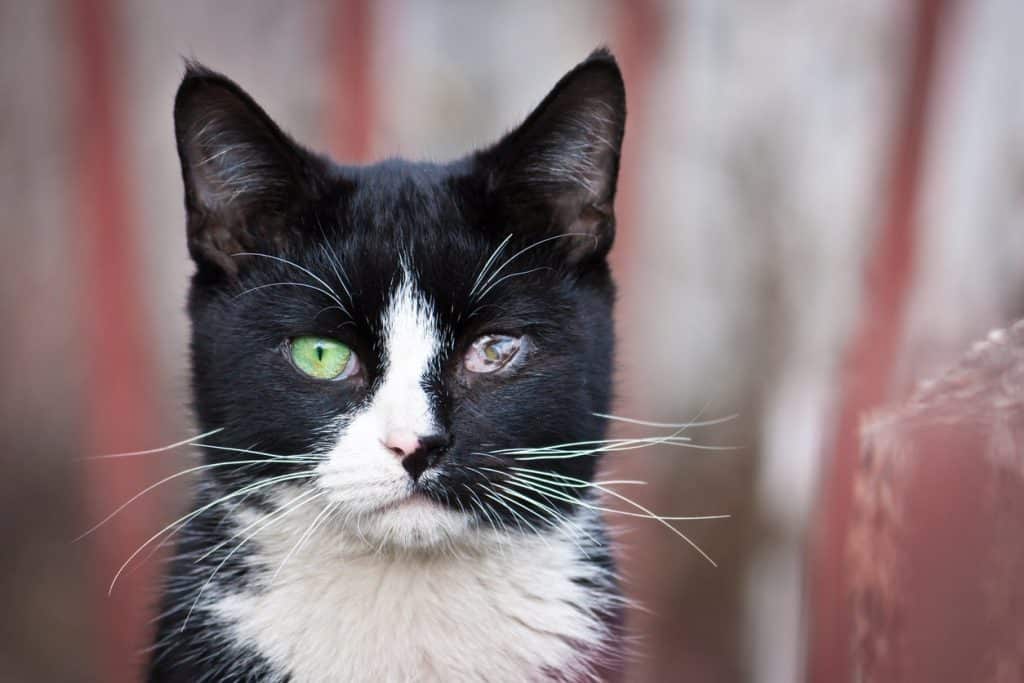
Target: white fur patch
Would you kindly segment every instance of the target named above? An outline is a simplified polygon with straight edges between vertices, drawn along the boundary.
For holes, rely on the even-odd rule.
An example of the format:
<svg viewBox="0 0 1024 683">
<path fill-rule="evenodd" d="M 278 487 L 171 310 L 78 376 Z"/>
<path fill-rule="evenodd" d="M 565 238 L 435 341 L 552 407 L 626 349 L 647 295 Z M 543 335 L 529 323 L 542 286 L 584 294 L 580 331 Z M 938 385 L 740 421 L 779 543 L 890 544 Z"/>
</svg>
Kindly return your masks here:
<svg viewBox="0 0 1024 683">
<path fill-rule="evenodd" d="M 337 681 L 528 681 L 560 676 L 560 680 L 581 680 L 589 676 L 588 659 L 605 644 L 608 633 L 597 612 L 612 599 L 575 581 L 604 582 L 604 570 L 581 556 L 578 528 L 558 528 L 543 536 L 512 536 L 482 530 L 476 543 L 454 545 L 447 551 L 412 552 L 374 549 L 351 537 L 338 525 L 323 525 L 281 566 L 319 511 L 313 505 L 259 534 L 249 561 L 264 585 L 258 590 L 222 596 L 210 609 L 233 625 L 232 633 L 239 643 L 253 645 L 295 683 Z"/>
<path fill-rule="evenodd" d="M 428 434 L 437 430 L 437 426 L 428 397 L 421 384 L 440 348 L 439 333 L 435 315 L 422 295 L 415 289 L 411 275 L 406 270 L 402 283 L 394 294 L 384 317 L 384 325 L 386 332 L 385 353 L 387 364 L 384 380 L 374 397 L 371 411 L 385 431 L 396 429 L 410 431 L 417 434 Z"/>
<path fill-rule="evenodd" d="M 369 405 L 348 418 L 326 462 L 319 467 L 320 484 L 330 490 L 329 498 L 367 540 L 380 544 L 386 543 L 406 547 L 420 547 L 438 544 L 469 529 L 469 520 L 463 515 L 423 502 L 408 501 L 413 483 L 399 460 L 384 444 L 390 431 L 403 431 L 422 436 L 437 432 L 438 426 L 428 395 L 421 385 L 440 349 L 440 336 L 436 318 L 429 304 L 417 289 L 408 270 L 404 270 L 402 280 L 393 294 L 383 318 L 385 371 L 382 380 Z"/>
</svg>

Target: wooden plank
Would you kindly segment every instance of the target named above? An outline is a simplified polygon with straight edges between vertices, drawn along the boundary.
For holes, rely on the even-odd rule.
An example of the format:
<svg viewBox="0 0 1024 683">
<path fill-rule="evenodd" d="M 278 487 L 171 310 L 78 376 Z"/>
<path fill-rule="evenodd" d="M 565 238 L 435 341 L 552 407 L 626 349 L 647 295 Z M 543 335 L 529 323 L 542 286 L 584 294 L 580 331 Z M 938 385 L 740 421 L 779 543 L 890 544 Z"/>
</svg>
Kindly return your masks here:
<svg viewBox="0 0 1024 683">
<path fill-rule="evenodd" d="M 885 218 L 868 260 L 859 322 L 845 359 L 834 448 L 819 493 L 818 519 L 811 538 L 808 573 L 809 612 L 808 680 L 826 683 L 843 683 L 853 680 L 850 657 L 853 623 L 848 591 L 849 579 L 844 555 L 851 516 L 854 474 L 859 450 L 859 427 L 864 416 L 888 399 L 894 363 L 903 331 L 903 320 L 914 268 L 915 222 L 929 102 L 942 24 L 950 8 L 943 0 L 918 0 L 915 14 L 911 65 L 907 76 L 906 101 L 895 141 Z"/>
<path fill-rule="evenodd" d="M 115 10 L 110 0 L 71 0 L 68 6 L 73 103 L 70 110 L 74 159 L 71 178 L 82 246 L 82 293 L 86 312 L 82 317 L 88 372 L 86 417 L 89 437 L 82 455 L 151 447 L 156 435 L 152 360 L 147 341 L 140 290 L 136 242 L 137 226 L 131 206 L 123 142 L 127 135 L 118 118 L 118 65 L 123 62 L 116 53 Z M 118 567 L 156 527 L 156 510 L 153 498 L 144 498 L 92 535 L 88 541 L 94 557 L 92 579 L 96 624 L 102 644 L 98 664 L 101 680 L 112 682 L 139 680 L 140 651 L 149 643 L 150 606 L 158 563 L 151 563 L 123 577 L 113 595 L 107 598 L 107 588 Z M 126 458 L 111 466 L 109 461 L 87 461 L 82 469 L 88 519 L 99 520 L 150 482 L 150 460 Z"/>
</svg>

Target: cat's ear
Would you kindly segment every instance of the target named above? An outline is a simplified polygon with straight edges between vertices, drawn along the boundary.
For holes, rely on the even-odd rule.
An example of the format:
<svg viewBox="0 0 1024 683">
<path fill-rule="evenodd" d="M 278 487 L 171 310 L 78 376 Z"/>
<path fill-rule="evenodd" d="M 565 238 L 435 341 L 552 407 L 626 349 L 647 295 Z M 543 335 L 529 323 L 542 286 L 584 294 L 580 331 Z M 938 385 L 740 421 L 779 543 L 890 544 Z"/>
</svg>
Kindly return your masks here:
<svg viewBox="0 0 1024 683">
<path fill-rule="evenodd" d="M 292 238 L 287 213 L 299 202 L 315 194 L 323 163 L 291 140 L 241 88 L 229 79 L 191 61 L 176 96 L 174 110 L 175 129 L 185 188 L 189 250 L 200 268 L 211 266 L 230 275 L 236 274 L 239 262 L 235 254 L 276 247 Z"/>
<path fill-rule="evenodd" d="M 615 230 L 614 200 L 625 121 L 625 91 L 621 74 L 614 58 L 607 50 L 600 49 L 564 76 L 523 124 L 478 157 L 489 174 L 489 186 L 507 212 L 518 215 L 519 220 L 552 235 L 565 235 L 564 239 L 552 239 L 552 246 L 562 249 L 571 263 L 576 264 L 603 259 L 611 247 Z"/>
</svg>

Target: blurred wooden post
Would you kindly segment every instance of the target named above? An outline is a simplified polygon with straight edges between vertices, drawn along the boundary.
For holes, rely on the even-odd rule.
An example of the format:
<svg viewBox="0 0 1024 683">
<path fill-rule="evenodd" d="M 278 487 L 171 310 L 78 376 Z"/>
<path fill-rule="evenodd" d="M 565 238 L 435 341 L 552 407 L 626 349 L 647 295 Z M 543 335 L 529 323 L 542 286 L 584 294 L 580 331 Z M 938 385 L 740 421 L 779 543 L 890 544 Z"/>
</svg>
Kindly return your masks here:
<svg viewBox="0 0 1024 683">
<path fill-rule="evenodd" d="M 892 398 L 890 394 L 894 363 L 903 331 L 903 319 L 914 267 L 916 208 L 931 89 L 941 26 L 951 7 L 945 0 L 917 0 L 905 102 L 896 137 L 892 142 L 893 157 L 884 222 L 868 257 L 866 279 L 860 316 L 845 363 L 833 452 L 825 468 L 811 541 L 808 572 L 809 621 L 808 680 L 823 683 L 846 683 L 854 680 L 850 664 L 853 630 L 845 552 L 851 516 L 854 476 L 859 450 L 859 428 L 865 415 Z"/>
<path fill-rule="evenodd" d="M 862 431 L 862 449 L 856 467 L 850 528 L 843 558 L 848 567 L 848 588 L 853 602 L 850 679 L 865 683 L 961 683 L 1007 683 L 1024 680 L 1024 507 L 1024 324 L 1019 322 L 1010 332 L 996 332 L 973 349 L 950 373 L 922 388 L 904 407 L 876 415 Z"/>
<path fill-rule="evenodd" d="M 72 0 L 67 7 L 72 61 L 69 65 L 73 99 L 68 111 L 74 162 L 71 169 L 74 215 L 70 217 L 83 251 L 81 297 L 83 354 L 87 363 L 87 441 L 81 445 L 81 456 L 153 446 L 156 432 L 151 357 L 147 349 L 136 246 L 136 221 L 130 206 L 123 144 L 129 133 L 119 123 L 117 89 L 121 63 L 114 51 L 116 15 L 108 0 Z M 87 540 L 95 554 L 91 579 L 95 618 L 102 649 L 98 657 L 100 680 L 111 683 L 139 680 L 141 651 L 149 642 L 150 601 L 155 598 L 156 562 L 122 577 L 112 597 L 106 597 L 109 583 L 120 565 L 156 527 L 155 506 L 151 497 L 141 499 Z M 112 467 L 100 461 L 87 462 L 83 467 L 86 506 L 83 526 L 100 519 L 151 482 L 149 460 L 127 458 Z"/>
<path fill-rule="evenodd" d="M 626 227 L 616 233 L 615 246 L 611 253 L 612 268 L 621 280 L 626 278 L 635 261 L 633 243 L 636 231 L 630 228 L 637 222 L 641 164 L 644 123 L 649 109 L 650 87 L 654 74 L 654 69 L 663 38 L 664 9 L 651 0 L 619 0 L 613 12 L 614 40 L 611 45 L 621 68 L 627 91 L 627 118 L 615 205 L 618 223 Z"/>
<path fill-rule="evenodd" d="M 332 9 L 327 44 L 328 79 L 325 118 L 325 126 L 328 148 L 340 163 L 363 163 L 370 160 L 376 95 L 372 82 L 372 45 L 374 25 L 372 6 L 367 0 L 337 0 Z"/>
</svg>

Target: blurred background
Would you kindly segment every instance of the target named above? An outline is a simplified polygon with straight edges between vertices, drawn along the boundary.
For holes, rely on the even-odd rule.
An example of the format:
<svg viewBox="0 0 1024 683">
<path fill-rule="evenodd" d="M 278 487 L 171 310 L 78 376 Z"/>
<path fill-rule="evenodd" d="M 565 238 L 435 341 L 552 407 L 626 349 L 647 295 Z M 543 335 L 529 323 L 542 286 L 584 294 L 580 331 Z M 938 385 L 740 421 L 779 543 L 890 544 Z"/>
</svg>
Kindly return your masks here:
<svg viewBox="0 0 1024 683">
<path fill-rule="evenodd" d="M 295 138 L 349 163 L 396 155 L 446 160 L 496 138 L 521 120 L 566 70 L 604 43 L 618 55 L 627 84 L 629 116 L 617 209 L 620 227 L 613 265 L 620 285 L 618 415 L 674 423 L 739 414 L 729 422 L 692 431 L 698 442 L 736 450 L 644 450 L 612 455 L 609 472 L 652 482 L 630 494 L 662 515 L 730 513 L 733 518 L 681 527 L 719 563 L 716 569 L 656 522 L 617 518 L 626 591 L 640 606 L 628 620 L 638 648 L 622 680 L 738 682 L 916 680 L 906 657 L 893 674 L 874 674 L 861 646 L 883 608 L 858 609 L 849 546 L 857 517 L 861 424 L 955 361 L 970 342 L 1024 315 L 1024 4 L 1014 0 L 755 0 L 670 0 L 486 3 L 427 0 L 174 3 L 107 0 L 0 0 L 0 325 L 0 535 L 0 681 L 137 681 L 137 652 L 147 644 L 160 557 L 127 571 L 108 598 L 110 579 L 135 548 L 179 514 L 188 497 L 181 479 L 156 488 L 82 542 L 73 539 L 139 491 L 190 464 L 185 452 L 88 463 L 83 456 L 163 446 L 195 435 L 188 409 L 184 299 L 191 268 L 185 247 L 182 190 L 171 122 L 172 98 L 188 56 L 236 78 Z M 998 662 L 985 654 L 963 680 L 1024 681 L 1024 640 L 1018 627 Z M 931 621 L 953 625 L 931 648 L 955 651 L 957 618 L 974 604 L 950 602 Z M 939 492 L 922 502 L 923 519 L 944 521 L 952 512 Z M 908 642 L 880 638 L 872 662 Z M 1020 547 L 1019 526 L 991 542 Z M 913 590 L 913 576 L 887 593 Z"/>
</svg>

